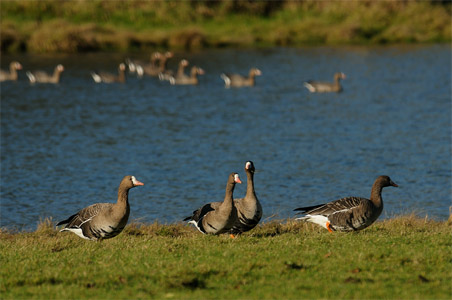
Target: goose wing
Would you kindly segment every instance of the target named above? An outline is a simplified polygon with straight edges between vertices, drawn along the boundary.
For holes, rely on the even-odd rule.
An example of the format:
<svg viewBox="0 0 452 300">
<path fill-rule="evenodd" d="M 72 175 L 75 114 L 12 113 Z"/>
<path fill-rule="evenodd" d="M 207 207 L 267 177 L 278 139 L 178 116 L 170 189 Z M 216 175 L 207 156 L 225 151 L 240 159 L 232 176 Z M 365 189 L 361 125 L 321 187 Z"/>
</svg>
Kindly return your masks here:
<svg viewBox="0 0 452 300">
<path fill-rule="evenodd" d="M 345 212 L 350 211 L 354 208 L 360 206 L 364 202 L 369 200 L 359 197 L 346 197 L 324 204 L 317 205 L 313 206 L 303 207 L 295 209 L 295 211 L 300 211 L 304 214 L 329 216 L 333 214 L 336 214 L 340 212 Z"/>
<path fill-rule="evenodd" d="M 58 223 L 56 226 L 58 226 L 66 224 L 65 228 L 79 228 L 84 224 L 90 221 L 102 211 L 105 210 L 109 209 L 113 204 L 109 203 L 98 203 L 87 207 L 81 210 L 75 214 L 69 217 L 69 218 Z"/>
</svg>

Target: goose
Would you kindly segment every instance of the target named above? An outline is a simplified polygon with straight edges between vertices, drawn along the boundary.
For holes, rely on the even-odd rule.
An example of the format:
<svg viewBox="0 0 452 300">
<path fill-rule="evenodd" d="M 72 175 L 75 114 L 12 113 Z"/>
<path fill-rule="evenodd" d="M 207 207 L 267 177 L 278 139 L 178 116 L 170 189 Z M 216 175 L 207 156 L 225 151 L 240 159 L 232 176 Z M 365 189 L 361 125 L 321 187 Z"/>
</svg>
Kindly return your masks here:
<svg viewBox="0 0 452 300">
<path fill-rule="evenodd" d="M 214 202 L 206 204 L 193 212 L 192 216 L 185 218 L 184 221 L 190 221 L 187 223 L 193 224 L 198 230 L 204 234 L 213 234 L 217 235 L 223 233 L 227 233 L 232 227 L 237 218 L 237 212 L 233 202 L 233 193 L 236 183 L 242 183 L 238 173 L 231 173 L 228 178 L 226 189 L 225 197 L 223 202 Z"/>
<path fill-rule="evenodd" d="M 334 78 L 334 82 L 332 83 L 328 82 L 310 81 L 304 82 L 304 86 L 312 93 L 316 92 L 320 93 L 327 92 L 340 92 L 342 91 L 342 87 L 340 84 L 340 79 L 346 79 L 346 75 L 344 73 L 340 72 L 341 73 L 335 73 Z"/>
<path fill-rule="evenodd" d="M 121 83 L 125 83 L 126 79 L 125 77 L 125 73 L 126 67 L 124 63 L 120 63 L 118 67 L 118 75 L 106 72 L 91 72 L 91 75 L 93 79 L 96 83 L 112 83 L 116 82 Z"/>
<path fill-rule="evenodd" d="M 254 86 L 255 84 L 255 76 L 259 76 L 263 74 L 262 73 L 259 69 L 255 68 L 251 68 L 249 72 L 248 78 L 239 74 L 232 74 L 224 73 L 219 76 L 225 81 L 225 87 L 229 88 L 230 87 L 235 87 Z"/>
<path fill-rule="evenodd" d="M 245 197 L 238 199 L 234 199 L 234 204 L 237 210 L 238 218 L 230 232 L 233 235 L 239 234 L 250 230 L 254 228 L 259 222 L 262 216 L 262 207 L 256 195 L 254 187 L 254 177 L 255 169 L 254 165 L 252 161 L 247 161 L 245 164 L 245 170 L 247 177 L 247 189 Z"/>
<path fill-rule="evenodd" d="M 95 241 L 105 239 L 112 238 L 122 232 L 128 221 L 130 210 L 128 199 L 129 190 L 134 187 L 145 185 L 134 177 L 129 175 L 124 177 L 121 182 L 118 189 L 118 198 L 116 203 L 98 203 L 84 208 L 75 214 L 57 224 L 56 226 L 65 225 L 65 227 L 59 231 L 70 231 L 82 238 Z"/>
<path fill-rule="evenodd" d="M 293 211 L 301 211 L 305 216 L 297 219 L 317 224 L 325 228 L 330 232 L 337 231 L 356 231 L 364 229 L 374 223 L 380 215 L 383 209 L 383 201 L 381 195 L 383 188 L 388 186 L 399 187 L 387 176 L 383 175 L 378 177 L 375 181 L 372 187 L 370 199 L 359 197 L 348 197 L 344 198 L 324 204 L 298 208 Z"/>
<path fill-rule="evenodd" d="M 157 77 L 160 76 L 158 75 L 167 71 L 167 68 L 168 60 L 173 57 L 173 53 L 168 51 L 166 53 L 162 54 L 160 53 L 156 54 L 158 59 L 159 59 L 159 64 L 155 63 L 155 66 L 151 65 L 143 66 L 143 73 L 149 76 Z"/>
<path fill-rule="evenodd" d="M 196 66 L 193 66 L 190 73 L 190 76 L 186 75 L 185 74 L 179 77 L 174 77 L 174 76 L 169 79 L 171 85 L 198 85 L 199 81 L 197 75 L 202 75 L 204 74 L 204 70 Z"/>
<path fill-rule="evenodd" d="M 30 83 L 51 83 L 55 84 L 59 83 L 61 75 L 61 74 L 64 70 L 64 69 L 63 65 L 59 64 L 55 67 L 53 74 L 54 75 L 50 75 L 43 71 L 35 71 L 33 72 L 27 71 L 26 74 L 29 79 Z"/>
<path fill-rule="evenodd" d="M 6 81 L 9 80 L 13 81 L 17 81 L 18 77 L 18 75 L 17 70 L 21 70 L 22 69 L 22 65 L 18 62 L 16 61 L 14 61 L 9 64 L 9 73 L 8 71 L 0 70 L 0 82 Z"/>
<path fill-rule="evenodd" d="M 132 73 L 137 73 L 138 78 L 141 78 L 145 73 L 149 75 L 150 73 L 159 75 L 157 74 L 160 72 L 159 69 L 158 61 L 161 57 L 161 53 L 157 52 L 153 52 L 150 56 L 150 63 L 147 63 L 143 61 L 139 60 L 126 59 L 126 63 L 131 74 Z"/>
<path fill-rule="evenodd" d="M 179 63 L 177 71 L 175 77 L 173 71 L 169 70 L 166 71 L 159 74 L 159 79 L 163 81 L 164 80 L 171 80 L 171 78 L 180 78 L 186 76 L 184 72 L 186 67 L 190 64 L 189 63 L 186 59 L 182 59 Z"/>
</svg>

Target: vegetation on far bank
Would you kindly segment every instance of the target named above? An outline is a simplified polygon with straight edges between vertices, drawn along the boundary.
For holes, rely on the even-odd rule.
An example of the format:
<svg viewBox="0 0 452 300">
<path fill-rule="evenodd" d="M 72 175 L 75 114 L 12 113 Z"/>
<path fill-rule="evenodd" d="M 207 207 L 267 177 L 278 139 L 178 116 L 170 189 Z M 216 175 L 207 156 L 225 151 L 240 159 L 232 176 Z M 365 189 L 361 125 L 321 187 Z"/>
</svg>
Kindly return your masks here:
<svg viewBox="0 0 452 300">
<path fill-rule="evenodd" d="M 227 235 L 213 236 L 202 235 L 192 227 L 184 224 L 163 225 L 159 224 L 130 224 L 118 237 L 100 242 L 95 242 L 84 240 L 69 232 L 60 233 L 55 230 L 53 221 L 47 220 L 40 224 L 35 232 L 12 233 L 5 230 L 0 230 L 0 274 L 2 299 L 33 298 L 76 298 L 117 299 L 126 298 L 207 299 L 300 299 L 304 298 L 407 299 L 450 299 L 452 278 L 451 227 L 452 221 L 436 221 L 407 216 L 377 222 L 365 230 L 355 233 L 330 233 L 318 226 L 290 220 L 281 223 L 276 221 L 262 224 L 253 230 L 234 239 Z"/>
<path fill-rule="evenodd" d="M 47 0 L 33 1 L 0 1 L 0 21 L 1 51 L 58 52 L 69 52 L 111 50 L 120 51 L 143 50 L 156 48 L 175 49 L 187 49 L 207 47 L 250 46 L 341 44 L 424 43 L 451 42 L 451 2 L 415 0 L 399 1 L 322 1 L 312 0 L 254 1 L 232 0 L 206 1 L 145 1 L 141 0 L 121 1 L 97 0 L 51 1 Z"/>
</svg>

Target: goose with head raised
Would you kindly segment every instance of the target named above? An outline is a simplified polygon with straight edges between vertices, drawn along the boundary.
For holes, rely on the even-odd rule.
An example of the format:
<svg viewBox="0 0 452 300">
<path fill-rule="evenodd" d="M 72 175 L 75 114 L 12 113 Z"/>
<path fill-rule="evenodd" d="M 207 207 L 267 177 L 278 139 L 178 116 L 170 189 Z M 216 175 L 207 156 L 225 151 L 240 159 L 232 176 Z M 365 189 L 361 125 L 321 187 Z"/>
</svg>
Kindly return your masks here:
<svg viewBox="0 0 452 300">
<path fill-rule="evenodd" d="M 247 187 L 246 194 L 244 198 L 234 199 L 234 204 L 237 210 L 237 219 L 230 231 L 230 233 L 234 235 L 242 233 L 250 230 L 254 228 L 259 222 L 262 216 L 263 211 L 260 203 L 256 195 L 254 185 L 254 177 L 255 169 L 254 165 L 252 161 L 247 161 L 245 164 L 245 170 L 247 177 Z"/>
<path fill-rule="evenodd" d="M 340 92 L 342 91 L 342 87 L 340 83 L 341 78 L 342 79 L 346 79 L 346 75 L 341 72 L 339 72 L 334 74 L 334 83 L 328 82 L 312 81 L 312 80 L 305 82 L 304 81 L 304 86 L 312 93 L 336 92 Z"/>
<path fill-rule="evenodd" d="M 255 84 L 255 77 L 258 76 L 262 75 L 262 73 L 259 69 L 255 68 L 251 68 L 248 77 L 238 74 L 234 74 L 224 73 L 219 76 L 224 80 L 225 84 L 225 87 L 229 88 L 230 87 L 237 87 L 254 86 Z"/>
<path fill-rule="evenodd" d="M 118 67 L 118 75 L 106 72 L 91 72 L 91 75 L 93 79 L 96 83 L 125 83 L 126 79 L 125 74 L 126 66 L 124 63 L 120 63 Z"/>
<path fill-rule="evenodd" d="M 17 70 L 21 70 L 22 69 L 22 65 L 18 62 L 16 61 L 14 61 L 9 64 L 9 73 L 8 71 L 0 70 L 0 82 L 11 80 L 9 81 L 17 81 L 18 77 L 18 75 Z"/>
<path fill-rule="evenodd" d="M 184 74 L 178 77 L 171 77 L 169 80 L 172 85 L 198 85 L 199 83 L 198 75 L 202 75 L 204 74 L 204 70 L 194 65 L 191 69 L 190 76 Z"/>
<path fill-rule="evenodd" d="M 43 71 L 36 71 L 30 72 L 32 71 L 27 71 L 26 74 L 29 79 L 30 83 L 51 83 L 55 84 L 59 83 L 61 77 L 61 73 L 65 70 L 64 69 L 63 65 L 59 64 L 55 67 L 53 74 L 51 75 Z"/>
<path fill-rule="evenodd" d="M 379 176 L 375 181 L 372 187 L 370 199 L 359 197 L 348 197 L 344 198 L 324 204 L 298 208 L 293 211 L 301 211 L 305 216 L 297 219 L 317 224 L 325 228 L 330 232 L 337 231 L 356 231 L 364 229 L 374 223 L 380 215 L 383 209 L 383 200 L 381 196 L 382 188 L 390 186 L 399 187 L 387 176 Z"/>
<path fill-rule="evenodd" d="M 134 177 L 136 176 L 125 176 L 120 183 L 118 190 L 118 197 L 116 203 L 98 203 L 84 208 L 75 214 L 57 224 L 57 226 L 64 225 L 66 226 L 60 231 L 70 231 L 82 238 L 92 240 L 100 240 L 114 237 L 122 232 L 128 221 L 130 210 L 128 199 L 129 190 L 134 187 L 145 185 Z"/>
<path fill-rule="evenodd" d="M 184 219 L 184 221 L 188 221 L 192 224 L 201 232 L 205 234 L 217 234 L 226 233 L 231 229 L 237 218 L 237 211 L 234 205 L 233 197 L 233 193 L 236 183 L 241 183 L 238 173 L 231 173 L 228 178 L 226 189 L 225 197 L 223 202 L 214 202 L 206 204 L 198 209 L 194 211 L 192 215 Z"/>
</svg>

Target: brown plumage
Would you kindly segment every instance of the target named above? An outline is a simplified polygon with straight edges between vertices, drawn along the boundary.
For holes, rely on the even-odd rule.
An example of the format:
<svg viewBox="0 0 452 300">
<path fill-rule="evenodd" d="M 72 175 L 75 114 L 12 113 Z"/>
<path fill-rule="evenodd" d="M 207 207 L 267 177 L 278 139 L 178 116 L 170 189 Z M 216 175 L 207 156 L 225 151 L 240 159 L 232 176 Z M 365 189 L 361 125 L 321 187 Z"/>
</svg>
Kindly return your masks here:
<svg viewBox="0 0 452 300">
<path fill-rule="evenodd" d="M 219 76 L 225 81 L 225 87 L 237 87 L 254 86 L 255 84 L 255 76 L 259 76 L 263 74 L 262 73 L 259 69 L 255 68 L 251 68 L 249 72 L 248 78 L 239 74 L 232 74 L 224 73 Z"/>
<path fill-rule="evenodd" d="M 398 187 L 388 176 L 379 176 L 375 181 L 372 187 L 370 199 L 358 197 L 348 197 L 324 204 L 298 208 L 294 211 L 301 211 L 305 216 L 297 219 L 314 223 L 326 228 L 329 232 L 336 231 L 355 231 L 364 229 L 376 221 L 383 209 L 383 201 L 381 194 L 383 188 L 389 186 Z"/>
<path fill-rule="evenodd" d="M 112 83 L 116 82 L 121 83 L 125 83 L 126 79 L 125 77 L 125 73 L 126 67 L 124 63 L 120 63 L 118 67 L 118 75 L 106 72 L 91 72 L 91 75 L 93 79 L 96 83 L 102 83 L 100 82 L 107 83 Z"/>
<path fill-rule="evenodd" d="M 194 224 L 199 231 L 206 234 L 219 234 L 228 232 L 236 221 L 237 219 L 237 212 L 233 202 L 233 193 L 236 183 L 241 183 L 238 173 L 231 173 L 228 178 L 226 189 L 225 197 L 223 202 L 214 202 L 206 204 L 193 212 L 192 216 L 185 218 L 184 221 L 189 221 L 188 223 Z"/>
<path fill-rule="evenodd" d="M 118 190 L 118 198 L 116 203 L 96 203 L 81 210 L 67 219 L 58 223 L 56 226 L 65 225 L 65 227 L 60 231 L 70 231 L 85 239 L 94 240 L 106 239 L 114 237 L 120 233 L 127 224 L 130 211 L 128 196 L 129 190 L 134 187 L 143 185 L 143 183 L 139 181 L 133 176 L 125 176 L 120 183 Z"/>
<path fill-rule="evenodd" d="M 190 76 L 184 74 L 178 77 L 171 77 L 169 80 L 172 85 L 198 85 L 199 81 L 197 75 L 202 75 L 204 74 L 204 70 L 194 65 L 191 69 Z"/>
<path fill-rule="evenodd" d="M 55 67 L 53 74 L 51 75 L 43 71 L 35 71 L 33 72 L 27 71 L 26 74 L 29 79 L 30 83 L 51 83 L 55 84 L 59 83 L 61 77 L 61 73 L 65 70 L 64 69 L 63 65 L 59 64 Z"/>
<path fill-rule="evenodd" d="M 305 82 L 304 85 L 309 91 L 313 93 L 316 92 L 320 93 L 327 92 L 340 92 L 342 91 L 342 87 L 340 84 L 340 79 L 345 79 L 346 75 L 343 73 L 335 73 L 334 78 L 334 82 L 332 83 L 328 82 L 310 81 Z"/>
<path fill-rule="evenodd" d="M 9 73 L 8 71 L 0 70 L 0 82 L 6 81 L 8 80 L 15 81 L 18 79 L 18 75 L 17 70 L 21 70 L 22 69 L 22 65 L 18 62 L 16 61 L 14 61 L 9 64 Z"/>
<path fill-rule="evenodd" d="M 247 189 L 245 197 L 238 199 L 234 199 L 234 204 L 237 210 L 238 218 L 230 232 L 233 235 L 242 233 L 250 230 L 254 228 L 259 222 L 262 216 L 262 207 L 256 195 L 254 187 L 254 177 L 255 169 L 254 165 L 252 161 L 247 161 L 245 165 L 245 170 L 247 177 Z"/>
</svg>

